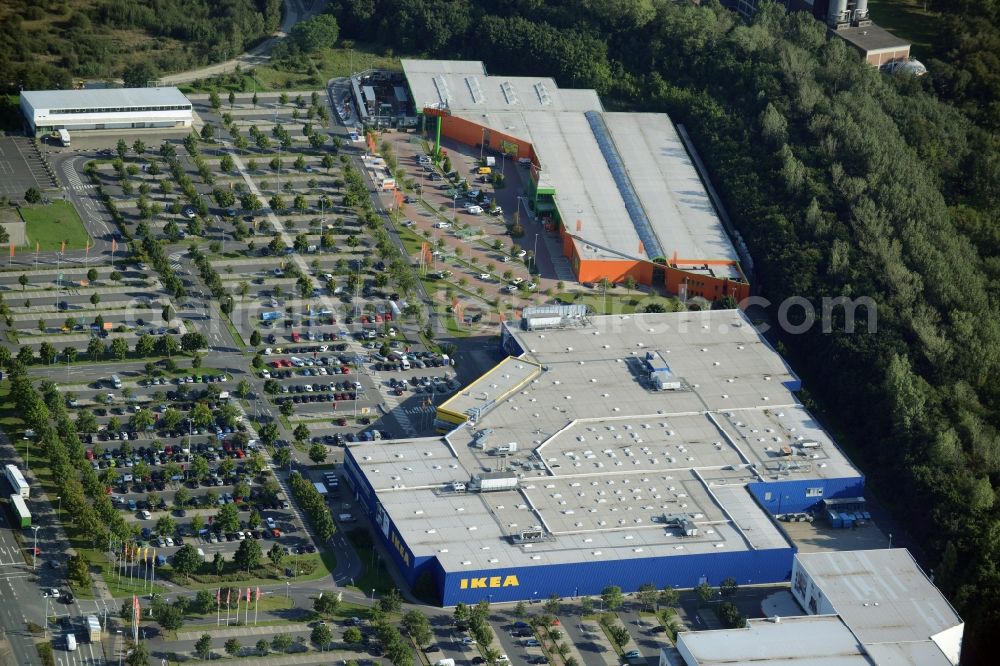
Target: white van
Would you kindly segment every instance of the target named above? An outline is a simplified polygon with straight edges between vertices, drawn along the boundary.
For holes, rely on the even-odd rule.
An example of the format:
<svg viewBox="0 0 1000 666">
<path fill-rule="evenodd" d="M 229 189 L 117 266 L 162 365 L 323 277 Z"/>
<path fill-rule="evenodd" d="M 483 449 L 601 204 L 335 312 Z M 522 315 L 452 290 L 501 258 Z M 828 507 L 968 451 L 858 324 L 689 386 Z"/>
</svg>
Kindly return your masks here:
<svg viewBox="0 0 1000 666">
<path fill-rule="evenodd" d="M 406 356 L 403 356 L 399 362 L 402 370 L 409 370 L 411 367 L 409 360 Z"/>
<path fill-rule="evenodd" d="M 66 647 L 67 651 L 73 651 L 77 650 L 77 643 L 76 638 L 74 633 L 68 633 L 66 636 Z"/>
<path fill-rule="evenodd" d="M 117 375 L 112 375 L 111 380 L 112 385 L 116 389 L 122 389 L 122 383 L 120 379 Z"/>
</svg>

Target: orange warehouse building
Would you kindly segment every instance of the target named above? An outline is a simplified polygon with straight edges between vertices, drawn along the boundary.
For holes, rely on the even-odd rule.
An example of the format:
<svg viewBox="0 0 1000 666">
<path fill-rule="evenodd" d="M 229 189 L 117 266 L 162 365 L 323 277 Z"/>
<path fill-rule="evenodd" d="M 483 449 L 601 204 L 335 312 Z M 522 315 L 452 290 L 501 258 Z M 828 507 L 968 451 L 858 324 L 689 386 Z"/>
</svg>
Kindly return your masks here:
<svg viewBox="0 0 1000 666">
<path fill-rule="evenodd" d="M 404 60 L 403 67 L 413 96 L 432 134 L 531 162 L 528 197 L 532 212 L 561 237 L 563 253 L 580 282 L 595 282 L 605 278 L 618 283 L 631 275 L 637 282 L 683 296 L 716 300 L 728 296 L 740 300 L 750 295 L 750 285 L 741 268 L 740 256 L 731 242 L 694 165 L 669 118 L 665 114 L 605 112 L 595 91 L 559 89 L 551 78 L 488 76 L 481 62 Z"/>
</svg>

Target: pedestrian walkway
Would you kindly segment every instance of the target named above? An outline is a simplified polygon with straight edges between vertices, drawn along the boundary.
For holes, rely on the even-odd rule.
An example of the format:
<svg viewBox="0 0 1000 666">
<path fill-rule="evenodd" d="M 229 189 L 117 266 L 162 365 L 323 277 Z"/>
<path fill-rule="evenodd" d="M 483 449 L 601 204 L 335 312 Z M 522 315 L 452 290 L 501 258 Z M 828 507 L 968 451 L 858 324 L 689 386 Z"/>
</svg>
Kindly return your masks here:
<svg viewBox="0 0 1000 666">
<path fill-rule="evenodd" d="M 604 648 L 596 655 L 608 666 L 617 666 L 621 663 L 618 655 L 608 639 L 603 629 L 597 621 L 587 620 L 582 620 L 579 624 L 581 632 L 594 643 Z M 593 663 L 592 659 L 587 663 Z"/>
<path fill-rule="evenodd" d="M 264 658 L 259 657 L 239 658 L 234 659 L 230 658 L 225 661 L 226 666 L 282 666 L 296 664 L 342 664 L 349 660 L 357 659 L 357 653 L 331 651 L 325 652 L 310 651 L 298 653 L 278 655 L 274 654 Z"/>
<path fill-rule="evenodd" d="M 179 632 L 177 636 L 177 641 L 197 641 L 203 634 L 208 633 L 215 639 L 265 635 L 272 635 L 279 631 L 283 633 L 308 632 L 312 631 L 307 624 L 300 623 L 296 624 L 284 624 L 279 627 L 271 626 L 234 626 L 228 627 L 205 624 L 199 630 Z"/>
</svg>

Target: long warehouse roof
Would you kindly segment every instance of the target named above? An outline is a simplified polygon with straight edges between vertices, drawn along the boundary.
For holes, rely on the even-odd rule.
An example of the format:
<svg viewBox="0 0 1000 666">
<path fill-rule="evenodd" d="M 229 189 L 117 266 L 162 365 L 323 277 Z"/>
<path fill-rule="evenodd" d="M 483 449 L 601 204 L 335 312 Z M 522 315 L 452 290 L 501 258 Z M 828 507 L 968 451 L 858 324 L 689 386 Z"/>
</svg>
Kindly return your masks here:
<svg viewBox="0 0 1000 666">
<path fill-rule="evenodd" d="M 568 232 L 575 236 L 576 249 L 583 259 L 666 258 L 686 265 L 690 262 L 736 262 L 738 257 L 685 148 L 669 118 L 663 113 L 605 113 L 594 90 L 559 89 L 552 79 L 488 76 L 481 62 L 404 60 L 402 65 L 418 108 L 447 109 L 450 114 L 530 142 L 540 162 L 539 185 L 556 189 L 555 200 Z M 738 268 L 728 263 L 710 263 L 705 272 L 720 277 L 740 278 Z"/>
<path fill-rule="evenodd" d="M 115 88 L 68 90 L 22 91 L 21 96 L 35 109 L 93 109 L 162 106 L 190 105 L 191 103 L 177 87 L 163 87 L 161 88 Z"/>
</svg>

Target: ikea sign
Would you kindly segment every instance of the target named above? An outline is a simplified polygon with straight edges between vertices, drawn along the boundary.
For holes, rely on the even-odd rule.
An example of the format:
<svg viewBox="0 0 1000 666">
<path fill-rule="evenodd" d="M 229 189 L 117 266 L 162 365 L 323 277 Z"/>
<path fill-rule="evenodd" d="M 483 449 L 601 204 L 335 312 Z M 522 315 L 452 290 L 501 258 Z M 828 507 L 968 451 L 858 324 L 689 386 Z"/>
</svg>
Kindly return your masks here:
<svg viewBox="0 0 1000 666">
<path fill-rule="evenodd" d="M 505 576 L 480 577 L 460 579 L 459 586 L 461 590 L 472 589 L 484 589 L 495 588 L 518 587 L 520 583 L 516 575 L 507 575 Z"/>
</svg>

